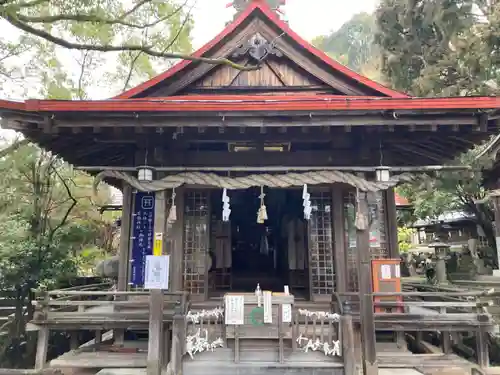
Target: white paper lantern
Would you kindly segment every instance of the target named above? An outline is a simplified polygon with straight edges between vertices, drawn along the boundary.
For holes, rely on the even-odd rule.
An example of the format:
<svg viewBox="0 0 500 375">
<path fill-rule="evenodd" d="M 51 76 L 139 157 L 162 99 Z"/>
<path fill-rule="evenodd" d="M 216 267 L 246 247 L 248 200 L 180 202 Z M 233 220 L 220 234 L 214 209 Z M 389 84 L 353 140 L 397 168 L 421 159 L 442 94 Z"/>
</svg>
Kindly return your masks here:
<svg viewBox="0 0 500 375">
<path fill-rule="evenodd" d="M 385 166 L 380 166 L 375 169 L 376 177 L 376 181 L 379 182 L 388 182 L 390 179 L 390 168 Z"/>
<path fill-rule="evenodd" d="M 142 182 L 149 182 L 153 181 L 153 169 L 150 167 L 145 166 L 143 167 L 138 168 L 138 180 Z"/>
</svg>

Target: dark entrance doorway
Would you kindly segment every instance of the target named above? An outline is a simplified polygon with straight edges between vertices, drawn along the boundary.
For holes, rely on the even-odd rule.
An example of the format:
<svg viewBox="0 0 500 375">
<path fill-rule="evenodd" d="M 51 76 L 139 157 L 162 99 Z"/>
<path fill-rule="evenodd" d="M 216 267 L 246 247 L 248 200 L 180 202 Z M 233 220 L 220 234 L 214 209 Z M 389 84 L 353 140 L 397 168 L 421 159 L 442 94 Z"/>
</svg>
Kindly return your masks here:
<svg viewBox="0 0 500 375">
<path fill-rule="evenodd" d="M 268 218 L 263 224 L 257 222 L 257 215 L 260 203 L 261 188 L 252 188 L 244 190 L 229 191 L 231 213 L 229 222 L 225 223 L 230 234 L 230 240 L 226 239 L 226 247 L 230 242 L 231 254 L 231 262 L 225 262 L 223 270 L 221 266 L 224 262 L 216 260 L 222 256 L 227 258 L 220 249 L 221 243 L 216 240 L 212 241 L 213 247 L 211 252 L 212 262 L 215 266 L 212 270 L 214 283 L 211 290 L 219 291 L 228 290 L 240 292 L 253 292 L 259 283 L 261 290 L 283 291 L 285 285 L 290 285 L 290 276 L 296 271 L 290 272 L 289 241 L 302 242 L 302 259 L 307 257 L 306 223 L 302 220 L 303 212 L 301 193 L 300 189 L 264 189 L 264 201 L 267 211 Z M 212 217 L 220 217 L 222 191 L 213 194 L 212 204 L 213 210 Z M 291 219 L 304 229 L 291 237 L 289 229 Z M 308 285 L 302 285 L 293 292 L 306 296 Z M 216 228 L 214 235 L 217 239 L 220 234 Z M 221 226 L 219 221 L 215 226 Z"/>
</svg>

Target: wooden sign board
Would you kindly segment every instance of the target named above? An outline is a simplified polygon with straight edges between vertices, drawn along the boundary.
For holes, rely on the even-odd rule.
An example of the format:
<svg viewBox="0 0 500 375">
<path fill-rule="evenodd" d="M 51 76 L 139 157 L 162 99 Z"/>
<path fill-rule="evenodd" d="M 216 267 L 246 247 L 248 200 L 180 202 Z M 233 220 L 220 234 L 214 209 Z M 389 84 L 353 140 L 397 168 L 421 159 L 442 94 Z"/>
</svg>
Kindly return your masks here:
<svg viewBox="0 0 500 375">
<path fill-rule="evenodd" d="M 373 293 L 400 293 L 402 289 L 401 286 L 400 259 L 378 259 L 376 260 L 372 260 L 372 275 Z M 385 297 L 380 296 L 374 297 L 375 307 L 375 313 L 389 313 L 394 312 L 401 313 L 403 312 L 402 301 L 402 296 Z M 401 302 L 401 306 L 386 307 L 377 306 L 377 302 L 384 302 L 382 301 L 391 302 Z"/>
</svg>

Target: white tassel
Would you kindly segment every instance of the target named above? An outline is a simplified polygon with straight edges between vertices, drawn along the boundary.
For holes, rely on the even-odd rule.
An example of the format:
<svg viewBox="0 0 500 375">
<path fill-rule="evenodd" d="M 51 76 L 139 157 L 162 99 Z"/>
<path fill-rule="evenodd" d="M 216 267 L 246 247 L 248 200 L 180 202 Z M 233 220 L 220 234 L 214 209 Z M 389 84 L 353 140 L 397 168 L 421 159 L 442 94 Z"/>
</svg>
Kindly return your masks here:
<svg viewBox="0 0 500 375">
<path fill-rule="evenodd" d="M 168 223 L 172 223 L 176 221 L 177 219 L 177 210 L 176 206 L 175 201 L 176 196 L 175 189 L 172 190 L 171 203 L 172 201 L 171 206 L 169 212 L 169 214 L 167 220 Z"/>
<path fill-rule="evenodd" d="M 261 193 L 259 196 L 260 202 L 260 206 L 257 213 L 257 223 L 262 224 L 267 220 L 268 220 L 267 209 L 265 205 L 264 200 L 265 195 L 263 186 L 262 188 L 261 186 Z"/>
</svg>

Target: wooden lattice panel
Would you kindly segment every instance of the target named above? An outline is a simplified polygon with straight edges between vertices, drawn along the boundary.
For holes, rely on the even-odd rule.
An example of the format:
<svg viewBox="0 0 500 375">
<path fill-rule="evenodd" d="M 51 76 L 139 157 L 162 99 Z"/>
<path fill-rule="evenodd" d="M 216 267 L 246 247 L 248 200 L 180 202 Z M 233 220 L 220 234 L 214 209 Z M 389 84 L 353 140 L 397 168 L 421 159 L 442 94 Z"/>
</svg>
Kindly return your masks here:
<svg viewBox="0 0 500 375">
<path fill-rule="evenodd" d="M 346 233 L 345 239 L 347 250 L 347 276 L 348 287 L 349 291 L 358 291 L 358 279 L 356 263 L 356 230 L 354 224 L 356 209 L 356 193 L 352 191 L 344 193 L 344 213 Z M 370 210 L 373 222 L 371 228 L 372 231 L 377 230 L 379 240 L 377 245 L 370 244 L 371 259 L 384 259 L 389 258 L 389 255 L 386 243 L 386 230 L 385 207 L 383 191 L 375 193 L 369 193 L 368 197 Z"/>
<path fill-rule="evenodd" d="M 335 290 L 335 278 L 333 248 L 332 219 L 332 199 L 330 191 L 321 192 L 311 192 L 311 205 L 313 210 L 309 224 L 310 243 L 309 248 L 309 266 L 311 274 L 311 291 L 313 295 L 326 295 L 330 296 Z"/>
<path fill-rule="evenodd" d="M 184 232 L 183 275 L 184 290 L 192 294 L 204 294 L 205 290 L 207 267 L 207 258 L 209 242 L 209 202 L 208 193 L 203 191 L 188 191 L 185 196 Z"/>
</svg>

